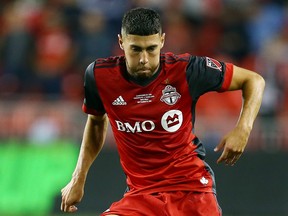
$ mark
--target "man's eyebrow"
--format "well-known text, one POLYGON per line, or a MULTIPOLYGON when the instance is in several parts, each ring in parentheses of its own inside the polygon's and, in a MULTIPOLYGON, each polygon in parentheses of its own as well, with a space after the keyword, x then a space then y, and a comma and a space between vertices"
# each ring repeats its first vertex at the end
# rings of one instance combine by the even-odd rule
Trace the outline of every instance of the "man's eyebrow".
POLYGON ((141 48, 142 50, 142 47, 132 44, 130 46, 134 48, 141 48))
POLYGON ((150 48, 155 48, 159 46, 155 44, 155 45, 148 46, 147 49, 150 48))
POLYGON ((130 46, 134 48, 140 49, 144 49, 155 48, 159 46, 157 44, 148 46, 146 47, 142 47, 137 45, 131 44, 130 46))

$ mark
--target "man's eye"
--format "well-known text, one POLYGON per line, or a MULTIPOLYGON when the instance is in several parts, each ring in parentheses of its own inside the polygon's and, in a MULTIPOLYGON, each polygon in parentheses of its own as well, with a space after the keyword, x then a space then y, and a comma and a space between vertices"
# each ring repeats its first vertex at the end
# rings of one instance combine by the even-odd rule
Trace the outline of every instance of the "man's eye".
POLYGON ((132 50, 135 52, 141 52, 141 49, 136 47, 132 47, 132 50))
POLYGON ((151 47, 146 50, 149 52, 153 52, 155 49, 155 47, 151 47))

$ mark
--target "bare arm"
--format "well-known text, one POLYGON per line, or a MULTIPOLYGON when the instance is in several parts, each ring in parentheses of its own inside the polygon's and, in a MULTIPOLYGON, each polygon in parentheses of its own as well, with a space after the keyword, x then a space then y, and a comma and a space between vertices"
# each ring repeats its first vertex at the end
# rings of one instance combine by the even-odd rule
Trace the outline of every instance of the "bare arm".
POLYGON ((234 66, 233 76, 229 91, 238 90, 242 90, 243 104, 241 112, 237 123, 235 128, 223 138, 219 145, 215 149, 216 152, 224 148, 221 157, 216 161, 219 163, 224 161, 227 165, 234 165, 238 159, 239 159, 245 148, 251 131, 255 120, 261 105, 265 84, 264 79, 258 74, 252 71, 247 70, 236 66, 234 66))
POLYGON ((105 139, 107 130, 108 122, 106 115, 98 116, 88 115, 88 117, 84 131, 83 138, 80 151, 78 158, 77 164, 72 176, 71 181, 61 190, 62 196, 61 210, 65 212, 75 212, 77 209, 75 205, 80 202, 84 194, 84 187, 87 175, 90 168, 93 162, 99 153, 103 146, 105 139))
POLYGON ((107 117, 106 115, 100 116, 98 116, 88 115, 88 117, 84 131, 83 138, 79 155, 77 164, 72 176, 73 178, 77 178, 85 180, 89 169, 95 159, 99 153, 103 146, 105 140, 107 129, 108 122, 107 117))

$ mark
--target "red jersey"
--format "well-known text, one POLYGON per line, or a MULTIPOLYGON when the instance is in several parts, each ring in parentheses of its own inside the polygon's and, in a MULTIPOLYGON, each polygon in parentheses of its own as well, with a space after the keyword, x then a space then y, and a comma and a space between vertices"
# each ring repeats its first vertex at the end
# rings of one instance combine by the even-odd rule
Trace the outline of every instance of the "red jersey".
POLYGON ((107 113, 114 135, 119 153, 121 165, 127 177, 127 184, 129 188, 129 193, 140 192, 151 193, 165 191, 185 190, 203 192, 215 192, 215 185, 213 172, 205 161, 205 150, 203 145, 194 133, 195 109, 197 101, 201 95, 209 91, 224 91, 229 88, 233 72, 233 64, 225 63, 206 57, 198 57, 188 54, 176 55, 172 53, 163 53, 160 57, 160 67, 156 74, 150 79, 142 83, 130 77, 126 71, 125 56, 117 56, 105 59, 98 59, 89 65, 85 73, 85 97, 83 107, 83 111, 89 114, 97 115, 107 113))

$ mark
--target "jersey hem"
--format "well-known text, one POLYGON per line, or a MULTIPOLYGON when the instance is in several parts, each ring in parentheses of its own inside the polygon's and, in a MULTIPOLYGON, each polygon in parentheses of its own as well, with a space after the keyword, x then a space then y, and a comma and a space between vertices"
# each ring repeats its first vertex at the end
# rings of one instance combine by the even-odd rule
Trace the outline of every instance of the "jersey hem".
POLYGON ((187 191, 203 193, 212 193, 216 194, 216 189, 212 188, 213 187, 200 188, 196 188, 184 187, 186 186, 181 187, 177 186, 179 187, 172 187, 166 188, 168 187, 162 187, 150 189, 138 189, 127 191, 123 196, 128 195, 140 193, 146 194, 150 194, 162 192, 177 191, 187 191))

